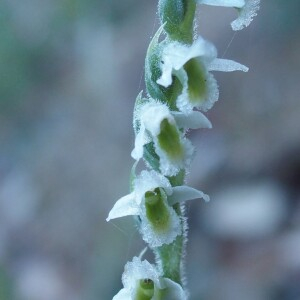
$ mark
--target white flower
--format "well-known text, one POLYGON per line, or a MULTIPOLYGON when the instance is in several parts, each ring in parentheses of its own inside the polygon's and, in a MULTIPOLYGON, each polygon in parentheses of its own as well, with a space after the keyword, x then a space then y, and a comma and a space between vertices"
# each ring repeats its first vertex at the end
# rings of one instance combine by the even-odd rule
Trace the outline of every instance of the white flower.
POLYGON ((179 110, 184 113, 187 114, 191 113, 194 107, 196 107, 204 111, 206 111, 212 107, 214 103, 218 100, 219 92, 217 83, 213 76, 209 71, 220 71, 229 72, 237 70, 247 72, 249 68, 232 60, 220 59, 217 58, 217 51, 213 44, 209 43, 200 37, 191 45, 187 45, 177 42, 171 42, 163 49, 161 66, 162 74, 157 83, 165 87, 169 87, 172 83, 174 75, 177 77, 182 85, 182 91, 176 100, 176 104, 179 110))
POLYGON ((139 124, 139 130, 136 136, 135 142, 135 146, 131 154, 134 159, 138 160, 143 157, 144 145, 152 142, 154 143, 155 151, 159 158, 160 171, 167 176, 174 176, 182 169, 188 167, 191 161, 194 149, 190 141, 184 137, 183 133, 179 131, 179 128, 185 129, 190 128, 211 128, 211 122, 200 112, 194 112, 188 116, 178 112, 171 112, 166 104, 164 104, 151 100, 151 101, 141 106, 136 113, 136 117, 139 124))
POLYGON ((239 14, 238 18, 231 23, 232 29, 236 31, 239 30, 243 29, 245 27, 249 26, 253 19, 257 14, 257 12, 259 9, 260 0, 198 0, 199 3, 209 5, 216 6, 233 7, 237 9, 239 14))
POLYGON ((186 300, 187 298, 181 286, 177 283, 167 278, 160 277, 160 274, 155 267, 146 260, 141 261, 141 259, 137 257, 134 257, 132 262, 128 262, 125 266, 124 272, 122 276, 122 281, 124 288, 120 290, 118 294, 113 297, 113 300, 138 300, 142 299, 157 300, 186 300))
POLYGON ((140 229, 144 240, 152 247, 158 247, 164 244, 170 244, 177 236, 182 234, 181 218, 176 213, 172 206, 177 203, 198 198, 203 198, 206 202, 210 198, 202 192, 187 186, 180 186, 172 187, 167 178, 154 171, 142 171, 140 175, 134 180, 134 188, 133 192, 119 199, 115 204, 108 216, 107 221, 124 216, 133 215, 139 216, 141 220, 140 229), (153 207, 154 211, 151 210, 153 207))

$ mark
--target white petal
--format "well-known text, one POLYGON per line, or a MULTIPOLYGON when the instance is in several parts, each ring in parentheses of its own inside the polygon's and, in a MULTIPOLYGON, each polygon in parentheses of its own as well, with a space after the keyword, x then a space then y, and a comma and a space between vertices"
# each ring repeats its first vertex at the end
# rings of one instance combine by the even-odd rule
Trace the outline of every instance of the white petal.
POLYGON ((173 193, 169 198, 168 196, 168 201, 169 205, 173 205, 176 203, 184 202, 185 201, 199 198, 203 198, 206 202, 209 201, 209 196, 198 190, 187 186, 175 186, 177 187, 173 187, 173 193))
POLYGON ((156 287, 161 288, 161 286, 159 278, 159 273, 156 269, 154 265, 151 264, 146 260, 141 261, 138 257, 134 257, 132 261, 133 262, 128 262, 125 266, 123 275, 122 276, 122 281, 125 288, 134 291, 136 286, 137 281, 141 279, 151 279, 154 283, 156 287))
POLYGON ((130 290, 124 288, 122 289, 118 292, 119 293, 115 295, 112 300, 132 300, 132 298, 130 290))
POLYGON ((239 63, 232 60, 224 59, 220 59, 216 58, 209 64, 208 69, 211 71, 221 71, 226 72, 239 71, 248 72, 249 68, 239 63))
POLYGON ((175 124, 174 118, 173 117, 167 105, 157 102, 155 102, 154 101, 150 103, 145 105, 144 106, 141 110, 141 114, 140 119, 142 124, 144 124, 145 128, 151 133, 152 137, 159 135, 161 122, 165 119, 167 119, 168 120, 170 124, 175 124))
POLYGON ((242 28, 246 27, 251 23, 253 19, 257 14, 257 12, 259 9, 260 0, 246 0, 246 4, 239 10, 239 17, 231 23, 231 25, 232 29, 236 31, 239 30, 244 29, 242 28))
POLYGON ((188 129, 188 128, 192 129, 207 128, 212 128, 212 124, 204 114, 198 111, 193 111, 189 114, 185 114, 178 112, 172 112, 173 115, 175 119, 176 123, 179 127, 179 128, 188 129))
POLYGON ((217 51, 214 45, 206 40, 199 36, 190 47, 186 46, 184 46, 184 51, 182 51, 181 55, 177 54, 176 52, 176 48, 172 49, 172 47, 170 50, 172 54, 175 59, 174 64, 174 69, 177 70, 181 69, 190 59, 199 57, 201 60, 206 61, 204 62, 209 61, 213 59, 217 56, 217 51))
POLYGON ((131 153, 132 158, 133 158, 136 160, 138 160, 142 158, 143 156, 143 146, 148 142, 144 126, 142 125, 141 124, 140 130, 136 136, 135 139, 135 146, 131 153))
POLYGON ((170 86, 172 83, 172 75, 173 65, 171 59, 168 57, 164 57, 164 58, 163 62, 161 66, 162 74, 160 78, 157 81, 158 84, 163 86, 166 87, 170 86))
POLYGON ((199 0, 197 1, 201 4, 204 4, 214 6, 232 7, 242 8, 245 4, 245 0, 199 0))
MULTIPOLYGON (((166 300, 187 300, 187 298, 186 294, 180 285, 177 283, 168 278, 163 278, 162 280, 166 288, 163 293, 163 299, 166 300)), ((154 300, 158 299, 160 298, 154 298, 154 300)))
POLYGON ((138 215, 139 213, 139 207, 136 202, 134 193, 131 193, 119 199, 111 210, 106 221, 117 218, 130 215, 138 215))
POLYGON ((207 86, 208 94, 205 100, 202 104, 198 105, 197 108, 205 112, 212 108, 215 102, 218 101, 219 97, 219 91, 217 82, 213 75, 211 73, 207 72, 206 81, 207 86))
POLYGON ((157 187, 163 188, 167 195, 173 194, 172 193, 172 188, 170 183, 167 178, 157 172, 153 171, 142 171, 140 175, 136 178, 135 182, 135 186, 134 191, 135 189, 136 198, 135 200, 139 206, 145 194, 148 191, 154 191, 154 189, 159 188, 157 187))

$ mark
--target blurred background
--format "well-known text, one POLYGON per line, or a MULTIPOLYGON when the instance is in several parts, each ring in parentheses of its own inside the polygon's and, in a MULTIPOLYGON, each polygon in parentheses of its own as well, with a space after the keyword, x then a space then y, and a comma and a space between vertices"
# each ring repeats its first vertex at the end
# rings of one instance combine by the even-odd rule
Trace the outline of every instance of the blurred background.
MULTIPOLYGON (((0 4, 0 300, 110 300, 122 286, 121 277, 125 263, 142 250, 144 245, 130 217, 106 223, 105 218, 117 199, 128 193, 128 175, 133 162, 130 156, 134 141, 132 126, 132 112, 136 95, 144 88, 143 75, 144 58, 148 44, 159 24, 156 13, 156 1, 152 0, 2 0, 0 4)), ((217 45, 219 56, 235 60, 251 67, 248 73, 219 73, 215 75, 220 85, 220 100, 207 115, 215 127, 211 130, 193 131, 189 135, 198 150, 188 177, 188 184, 211 195, 211 202, 207 204, 200 200, 188 203, 187 210, 190 226, 186 260, 188 288, 192 300, 300 300, 300 87, 299 83, 300 71, 300 1, 262 0, 261 9, 258 16, 249 28, 234 34, 229 25, 236 15, 235 10, 212 7, 201 7, 198 12, 198 32, 217 45)), ((146 259, 154 261, 149 250, 146 259)))

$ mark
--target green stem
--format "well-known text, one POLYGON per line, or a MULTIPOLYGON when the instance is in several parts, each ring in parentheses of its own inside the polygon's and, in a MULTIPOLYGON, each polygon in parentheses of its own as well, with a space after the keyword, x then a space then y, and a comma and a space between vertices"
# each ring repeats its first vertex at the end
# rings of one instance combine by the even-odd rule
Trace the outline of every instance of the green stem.
MULTIPOLYGON (((153 249, 158 263, 158 266, 162 272, 164 277, 169 278, 174 281, 182 285, 182 264, 183 254, 185 250, 186 239, 184 233, 186 226, 186 219, 182 219, 181 223, 182 229, 182 235, 178 236, 171 244, 166 245, 153 249)), ((176 176, 170 177, 168 178, 172 186, 179 186, 184 184, 185 175, 185 171, 181 170, 176 176)), ((184 208, 183 205, 179 205, 178 203, 172 206, 176 212, 179 216, 183 216, 184 212, 184 208)))
MULTIPOLYGON (((157 262, 159 268, 162 272, 162 276, 170 279, 182 285, 182 262, 183 254, 185 250, 185 243, 186 239, 184 233, 186 226, 186 220, 182 219, 181 223, 182 229, 182 235, 178 236, 172 243, 167 245, 165 244, 159 247, 153 249, 157 262)), ((172 186, 179 186, 184 184, 185 172, 186 171, 182 170, 176 175, 168 178, 172 186)), ((146 151, 147 154, 145 158, 148 162, 148 163, 154 167, 153 162, 155 160, 157 164, 157 158, 152 156, 156 156, 153 147, 150 151, 146 151)), ((184 212, 184 208, 183 205, 176 204, 172 206, 176 212, 179 216, 183 216, 184 212)), ((154 166, 157 167, 157 165, 154 166)))
MULTIPOLYGON (((154 254, 155 254, 159 269, 162 271, 162 276, 170 279, 182 285, 182 267, 183 261, 182 263, 183 254, 185 250, 185 237, 183 233, 175 239, 172 243, 167 245, 163 245, 154 249, 154 254)), ((182 216, 183 212, 183 207, 179 205, 176 206, 175 209, 178 215, 182 216)), ((184 225, 185 219, 182 222, 182 228, 184 231, 185 223, 184 225)))

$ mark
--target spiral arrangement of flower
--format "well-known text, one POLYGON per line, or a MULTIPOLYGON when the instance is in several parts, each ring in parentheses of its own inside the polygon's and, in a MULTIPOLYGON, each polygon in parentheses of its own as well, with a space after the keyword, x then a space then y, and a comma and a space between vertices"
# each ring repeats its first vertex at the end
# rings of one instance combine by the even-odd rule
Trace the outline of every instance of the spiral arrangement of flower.
POLYGON ((200 37, 195 38, 194 21, 197 4, 232 7, 238 11, 238 18, 231 23, 232 30, 239 30, 249 25, 259 8, 259 0, 159 0, 158 11, 162 25, 152 39, 147 52, 145 66, 146 96, 141 92, 136 99, 133 124, 135 135, 135 144, 131 155, 136 161, 132 170, 131 192, 117 201, 108 216, 107 221, 124 216, 135 216, 139 230, 143 239, 154 252, 157 264, 151 264, 140 256, 127 263, 122 278, 124 287, 112 300, 185 300, 188 296, 184 286, 183 269, 183 261, 187 232, 187 222, 184 212, 184 201, 201 198, 209 202, 209 196, 185 184, 185 175, 193 159, 194 148, 191 142, 186 136, 186 132, 191 129, 212 128, 211 123, 203 113, 212 108, 219 96, 218 84, 211 72, 216 71, 230 72, 235 71, 248 72, 248 67, 234 61, 217 57, 217 51, 214 45, 200 37), (137 175, 135 171, 136 165, 143 158, 147 169, 137 175))

